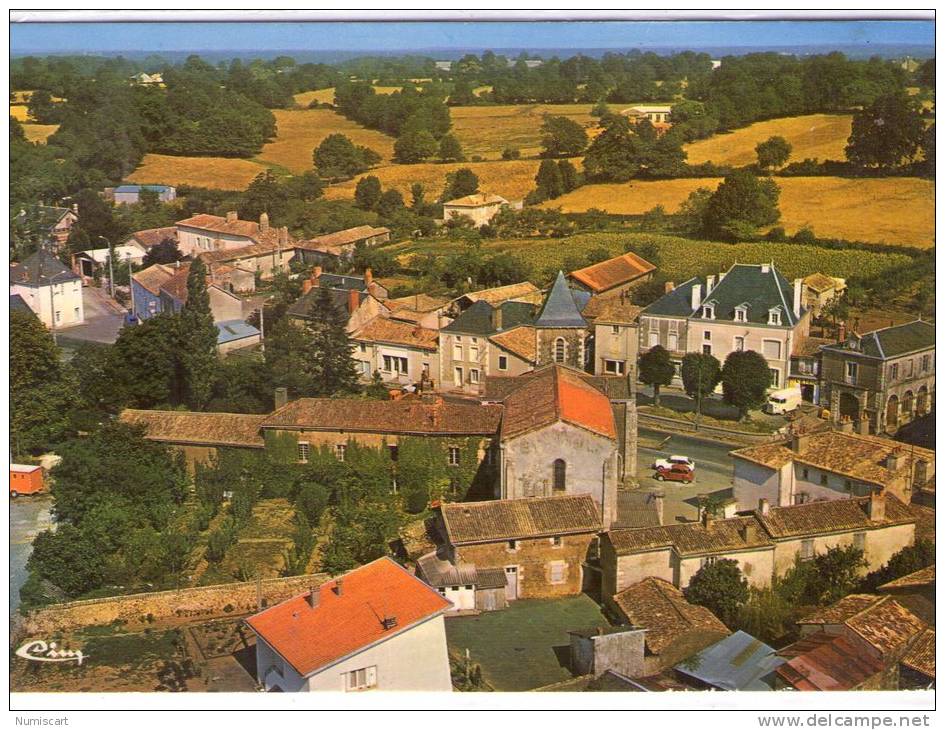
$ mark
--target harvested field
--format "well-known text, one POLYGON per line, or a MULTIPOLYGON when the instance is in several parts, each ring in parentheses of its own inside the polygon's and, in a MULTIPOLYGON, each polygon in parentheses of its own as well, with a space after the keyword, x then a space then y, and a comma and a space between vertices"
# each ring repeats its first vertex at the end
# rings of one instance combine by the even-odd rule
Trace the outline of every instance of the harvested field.
POLYGON ((782 136, 793 148, 788 162, 801 161, 808 158, 822 160, 845 160, 844 150, 851 132, 852 115, 841 115, 814 114, 804 116, 775 119, 756 123, 744 128, 695 142, 685 147, 690 164, 710 162, 720 165, 744 166, 756 162, 755 146, 773 136, 782 136))
POLYGON ((261 162, 277 165, 297 174, 311 169, 313 165, 312 158, 313 151, 324 138, 333 133, 345 134, 355 145, 367 146, 381 155, 384 160, 389 160, 393 152, 393 138, 383 133, 365 128, 328 109, 307 109, 303 110, 273 110, 277 124, 277 137, 265 145, 256 159, 261 162))
MULTIPOLYGON (((811 227, 818 236, 929 248, 934 245, 934 182, 917 178, 898 178, 781 177, 775 179, 781 189, 780 206, 782 217, 779 224, 790 234, 805 226, 811 227)), ((583 212, 593 207, 615 214, 637 215, 662 205, 667 213, 675 213, 691 192, 701 187, 716 188, 720 178, 700 178, 653 181, 636 181, 620 184, 588 185, 542 205, 549 208, 559 207, 565 212, 583 212)))
POLYGON ((141 184, 166 184, 179 187, 183 185, 228 190, 244 190, 257 174, 265 170, 266 166, 252 160, 232 158, 206 157, 192 157, 146 154, 140 166, 126 178, 127 182, 141 184))
POLYGON ((452 131, 462 144, 466 156, 479 155, 486 159, 500 159, 502 151, 508 147, 518 148, 523 156, 536 156, 541 150, 541 131, 542 118, 545 114, 565 116, 587 127, 589 136, 593 136, 592 129, 597 126, 597 119, 589 115, 593 105, 586 104, 548 105, 544 104, 527 105, 465 106, 450 107, 450 112, 453 123, 452 131))
MULTIPOLYGON (((538 160, 472 162, 442 164, 426 163, 407 165, 393 165, 374 169, 364 174, 378 176, 384 188, 392 187, 398 189, 405 199, 409 200, 411 184, 418 181, 424 185, 427 199, 432 199, 440 195, 444 187, 446 174, 467 166, 478 176, 480 190, 500 195, 511 200, 520 199, 535 187, 534 180, 539 164, 538 160)), ((325 195, 329 199, 352 199, 359 175, 356 179, 326 188, 325 195)))
MULTIPOLYGON (((314 100, 320 103, 334 104, 334 87, 304 92, 294 95, 295 103, 306 109, 314 100)), ((403 88, 402 86, 385 86, 373 85, 376 94, 390 94, 403 88)))
POLYGON ((58 131, 59 125, 51 125, 31 124, 27 123, 22 125, 27 140, 31 142, 36 142, 45 143, 49 136, 58 131))
POLYGON ((27 106, 24 104, 10 104, 10 116, 21 122, 25 122, 29 120, 27 106))

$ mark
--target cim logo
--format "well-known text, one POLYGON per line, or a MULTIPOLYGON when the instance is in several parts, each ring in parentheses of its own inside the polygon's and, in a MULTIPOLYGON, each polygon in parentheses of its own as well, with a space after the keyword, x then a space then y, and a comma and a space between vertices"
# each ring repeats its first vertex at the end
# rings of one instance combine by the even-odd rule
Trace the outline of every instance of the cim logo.
POLYGON ((35 640, 27 643, 16 650, 15 655, 30 661, 63 663, 75 661, 80 666, 86 657, 81 650, 74 650, 58 649, 56 642, 48 643, 42 640, 35 640))

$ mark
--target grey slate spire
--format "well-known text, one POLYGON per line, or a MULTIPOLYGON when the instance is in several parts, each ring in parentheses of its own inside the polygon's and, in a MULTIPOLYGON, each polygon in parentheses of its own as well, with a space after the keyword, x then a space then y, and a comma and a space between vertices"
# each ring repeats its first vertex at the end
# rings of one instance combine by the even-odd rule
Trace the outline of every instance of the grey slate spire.
POLYGON ((586 327, 587 323, 581 314, 563 273, 559 270, 555 283, 544 302, 541 310, 534 323, 535 327, 553 328, 558 327, 586 327))

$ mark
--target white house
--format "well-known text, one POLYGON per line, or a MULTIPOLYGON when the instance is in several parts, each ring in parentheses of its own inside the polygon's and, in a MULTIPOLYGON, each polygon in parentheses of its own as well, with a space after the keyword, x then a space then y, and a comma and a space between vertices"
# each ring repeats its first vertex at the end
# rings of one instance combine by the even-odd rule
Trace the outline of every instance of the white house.
POLYGON ((446 202, 443 206, 444 221, 448 222, 455 217, 463 216, 471 219, 476 227, 487 225, 502 208, 522 209, 522 201, 515 201, 511 202, 500 196, 491 194, 477 193, 446 202))
POLYGON ((10 270, 10 293, 19 295, 29 307, 48 328, 66 327, 84 323, 84 315, 81 278, 51 254, 40 249, 21 263, 12 264, 10 270))
POLYGON ((389 558, 384 557, 250 617, 246 622, 256 634, 257 680, 267 691, 324 691, 347 692, 376 690, 393 691, 451 691, 452 687, 443 614, 453 606, 450 601, 389 558))

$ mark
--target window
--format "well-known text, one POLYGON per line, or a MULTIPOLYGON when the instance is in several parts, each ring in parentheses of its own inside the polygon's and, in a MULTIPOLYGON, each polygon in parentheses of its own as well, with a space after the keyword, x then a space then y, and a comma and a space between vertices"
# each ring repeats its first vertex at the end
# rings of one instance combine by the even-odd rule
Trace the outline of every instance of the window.
POLYGON ((549 568, 549 582, 553 584, 559 584, 565 582, 567 570, 567 563, 563 561, 553 561, 548 564, 549 568))
POLYGON ((765 339, 762 344, 762 350, 763 354, 766 359, 779 360, 781 359, 781 343, 779 340, 765 339))
POLYGON ((776 388, 780 387, 780 369, 772 368, 768 370, 771 374, 771 387, 776 388))
POLYGON ((734 339, 734 351, 744 351, 745 347, 745 338, 742 336, 736 336, 734 339))
POLYGON ((470 383, 474 384, 478 384, 479 382, 480 371, 477 369, 470 369, 469 373, 470 379, 470 383))
POLYGON ((703 308, 703 318, 710 319, 715 319, 714 310, 714 305, 705 305, 703 308))
POLYGON ((700 561, 700 568, 708 566, 713 564, 717 561, 718 557, 716 556, 705 556, 700 561))
POLYGON ((75 308, 74 309, 74 316, 77 320, 79 317, 79 308, 77 307, 75 308))
POLYGON ((678 351, 678 334, 671 331, 668 335, 668 349, 673 352, 678 351))
POLYGON ((921 371, 926 373, 929 369, 930 359, 930 355, 923 355, 921 363, 921 371))
POLYGON ((366 353, 367 349, 366 344, 364 343, 360 343, 359 348, 361 353, 366 353))
POLYGON ((454 386, 462 386, 464 381, 464 372, 462 367, 456 367, 454 370, 454 386))
POLYGON ((803 560, 808 560, 814 557, 814 543, 813 539, 801 540, 800 557, 803 560))
MULTIPOLYGON (((518 541, 516 540, 509 540, 507 544, 507 549, 513 551, 517 550, 518 548, 518 541)), ((508 569, 506 569, 507 571, 508 573, 508 569)))
POLYGON ((57 323, 61 321, 61 313, 58 309, 55 313, 55 320, 57 323))
POLYGON ((564 339, 560 337, 555 340, 554 347, 554 361, 557 363, 564 363, 566 358, 566 343, 564 339))
POLYGON ((361 691, 371 689, 377 687, 376 670, 376 666, 373 666, 347 672, 346 691, 361 691))
POLYGON ((479 360, 479 349, 477 345, 470 345, 469 350, 469 360, 475 362, 479 360))
POLYGON ((769 316, 768 325, 781 325, 781 313, 779 309, 774 309, 769 311, 769 316))
POLYGON ((463 360, 463 348, 461 344, 453 344, 453 360, 463 360))
POLYGON ((449 447, 448 454, 448 464, 451 466, 458 466, 460 463, 460 451, 459 447, 449 447))
POLYGON ((399 451, 398 445, 388 445, 389 454, 391 461, 398 461, 399 451))
POLYGON ((853 546, 857 549, 863 551, 865 550, 866 534, 865 532, 859 532, 854 534, 853 539, 853 546))
POLYGON ((856 383, 857 378, 858 364, 848 360, 845 364, 845 378, 846 382, 851 383, 856 383))
POLYGON ((711 341, 712 337, 712 335, 711 331, 706 330, 705 332, 704 330, 703 337, 704 341, 711 341))
POLYGON ((820 485, 825 486, 829 485, 828 484, 828 475, 825 473, 821 473, 819 479, 820 485))
POLYGON ((306 462, 309 460, 310 452, 310 444, 307 442, 298 442, 298 460, 302 462, 306 462))
POLYGON ((648 347, 654 347, 659 345, 659 331, 657 330, 655 331, 650 331, 648 334, 648 347))
POLYGON ((566 490, 566 462, 562 459, 556 459, 553 464, 553 490, 557 492, 566 490))
POLYGON ((338 461, 344 462, 347 446, 347 444, 337 444, 335 447, 335 454, 338 461))
POLYGON ((735 309, 735 322, 746 322, 746 310, 740 306, 735 309))
POLYGON ((809 479, 809 469, 805 467, 805 468, 802 469, 802 479, 807 480, 809 479))
POLYGON ((408 372, 408 359, 404 357, 385 355, 383 357, 383 369, 385 372, 389 372, 406 375, 408 372))
POLYGON ((625 364, 623 361, 611 360, 604 360, 604 368, 606 374, 613 375, 623 375, 625 364))
POLYGON ((711 355, 712 353, 712 345, 710 344, 704 344, 702 348, 702 350, 703 354, 707 355, 711 355))
POLYGON ((508 370, 508 357, 504 355, 498 355, 498 368, 500 371, 504 371, 508 370))
POLYGON ((562 547, 562 538, 559 536, 554 536, 550 538, 551 545, 554 547, 562 547))
POLYGON ((898 379, 898 363, 890 365, 889 370, 889 378, 892 382, 898 379))
POLYGON ((904 363, 904 377, 909 378, 914 375, 914 360, 910 359, 904 363))
POLYGON ((612 335, 619 335, 621 329, 619 325, 612 325, 611 327, 611 331, 612 335))
POLYGON ((847 479, 844 482, 844 486, 846 491, 852 494, 854 487, 853 483, 851 480, 847 479))

